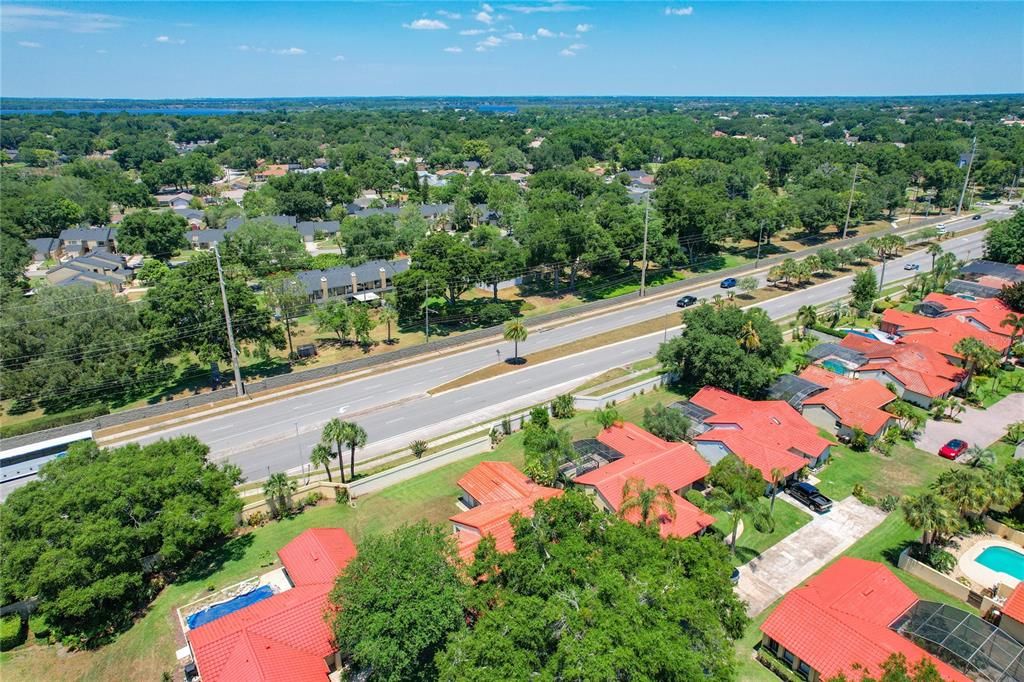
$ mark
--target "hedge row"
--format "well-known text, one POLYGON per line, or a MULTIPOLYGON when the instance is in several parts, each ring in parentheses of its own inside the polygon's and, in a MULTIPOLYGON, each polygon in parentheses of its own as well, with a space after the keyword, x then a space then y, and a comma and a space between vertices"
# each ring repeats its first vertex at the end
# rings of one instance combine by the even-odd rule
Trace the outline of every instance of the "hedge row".
POLYGON ((76 423, 109 414, 109 408, 104 405, 96 405, 51 415, 47 415, 34 419, 6 426, 0 427, 0 438, 9 438, 48 429, 76 423))
POLYGON ((0 621, 0 651, 6 651, 15 648, 25 641, 27 631, 20 615, 14 614, 3 617, 0 621))

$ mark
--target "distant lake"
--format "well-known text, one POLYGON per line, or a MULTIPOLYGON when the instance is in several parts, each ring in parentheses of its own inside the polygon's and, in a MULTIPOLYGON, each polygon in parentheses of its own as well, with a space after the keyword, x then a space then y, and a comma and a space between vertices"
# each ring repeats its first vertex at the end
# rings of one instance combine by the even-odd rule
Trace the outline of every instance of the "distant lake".
POLYGON ((31 114, 50 115, 58 112, 72 115, 85 113, 92 114, 164 115, 195 116, 220 116, 257 111, 252 109, 197 108, 158 107, 154 108, 66 108, 40 109, 9 109, 0 111, 1 115, 27 115, 31 114))

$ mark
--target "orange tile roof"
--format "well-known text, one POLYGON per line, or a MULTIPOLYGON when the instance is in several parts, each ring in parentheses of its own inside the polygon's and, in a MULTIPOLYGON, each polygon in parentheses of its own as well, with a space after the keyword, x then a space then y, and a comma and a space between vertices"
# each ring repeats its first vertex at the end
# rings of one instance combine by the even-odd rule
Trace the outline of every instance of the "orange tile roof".
POLYGON ((888 627, 894 620, 917 602, 917 596, 882 564, 849 557, 842 557, 804 585, 790 591, 762 625, 761 630, 805 662, 824 679, 843 674, 850 676, 857 665, 864 666, 868 674, 880 672, 880 666, 892 653, 903 653, 911 664, 927 658, 937 666, 944 680, 967 682, 966 676, 932 656, 888 627))
POLYGON ((355 547, 343 529, 308 529, 278 552, 295 587, 188 631, 187 635, 199 673, 205 682, 248 682, 286 679, 299 682, 322 682, 330 670, 324 660, 336 651, 330 626, 323 616, 329 607, 328 596, 338 572, 355 556, 355 547))
POLYGON ((772 468, 780 468, 788 476, 807 464, 807 458, 816 458, 830 446, 830 442, 818 435, 818 430, 784 401, 753 401, 707 385, 691 398, 691 402, 712 412, 704 421, 712 429, 696 437, 697 441, 720 442, 743 461, 759 470, 766 481, 770 481, 772 468))
POLYGON ((493 502, 517 500, 528 496, 540 487, 509 462, 494 462, 488 461, 479 464, 458 480, 457 485, 481 504, 493 502))
POLYGON ((867 362, 858 368, 858 372, 879 371, 885 372, 908 390, 934 398, 947 394, 955 388, 963 374, 963 370, 949 362, 946 356, 925 344, 911 343, 908 337, 893 345, 852 334, 842 340, 841 345, 859 352, 867 357, 867 362))
POLYGON ((563 495, 563 490, 545 487, 535 483, 508 462, 482 462, 460 479, 458 485, 478 501, 479 505, 450 517, 450 521, 456 525, 456 540, 460 556, 466 561, 472 561, 476 547, 483 538, 489 536, 494 538, 497 550, 501 552, 514 552, 514 532, 510 522, 512 515, 519 513, 528 518, 532 516, 534 502, 563 495))
POLYGON ((969 301, 963 298, 939 293, 931 293, 925 297, 924 302, 938 303, 944 306, 946 310, 942 316, 962 316, 982 326, 987 331, 997 335, 1009 338, 1010 334, 1010 328, 1001 326, 1001 323, 1012 310, 1007 305, 997 298, 982 298, 969 301))
POLYGON ((883 330, 898 334, 904 341, 926 345, 932 349, 952 357, 959 357, 954 348, 957 342, 967 337, 974 337, 998 351, 1004 351, 1008 343, 1009 337, 985 329, 971 322, 964 315, 931 318, 895 309, 887 309, 883 313, 881 326, 883 330))
POLYGON ((1021 581, 1015 588, 1001 610, 1003 615, 1012 619, 1020 623, 1024 624, 1024 581, 1021 581))
POLYGON ((824 405, 846 426, 860 428, 866 433, 873 436, 877 435, 893 416, 881 408, 896 399, 894 395, 876 381, 855 379, 843 376, 811 364, 801 372, 799 376, 816 384, 827 387, 825 391, 804 400, 804 405, 824 405))

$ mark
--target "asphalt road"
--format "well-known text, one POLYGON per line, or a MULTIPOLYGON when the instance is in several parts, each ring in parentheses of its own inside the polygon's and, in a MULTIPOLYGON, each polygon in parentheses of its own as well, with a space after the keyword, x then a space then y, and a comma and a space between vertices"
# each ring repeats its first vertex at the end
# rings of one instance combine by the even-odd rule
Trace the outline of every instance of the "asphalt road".
MULTIPOLYGON (((528 357, 533 352, 661 316, 666 319, 666 330, 535 366, 529 365, 511 373, 435 396, 426 393, 430 388, 513 355, 511 342, 497 342, 455 354, 424 360, 401 368, 376 372, 360 379, 139 437, 141 443, 192 433, 210 446, 212 459, 230 461, 240 466, 247 479, 258 479, 281 470, 297 470, 308 463, 309 452, 318 441, 323 424, 336 416, 359 423, 367 432, 369 445, 357 452, 357 460, 399 450, 413 440, 436 438, 548 399, 608 369, 652 356, 662 341, 678 332, 678 320, 674 297, 637 305, 554 328, 530 328, 530 338, 519 345, 521 355, 528 357)), ((760 303, 774 320, 791 315, 802 305, 827 303, 847 295, 852 277, 846 276, 760 303)), ((923 253, 887 262, 885 284, 912 277, 916 272, 903 270, 905 263, 919 263, 922 272, 929 270, 931 258, 923 253)), ((981 256, 984 232, 962 237, 953 237, 941 243, 962 259, 981 256)), ((724 291, 715 284, 686 293, 707 299, 724 291)), ((977 226, 983 221, 947 221, 951 231, 977 226)), ((1007 217, 1006 209, 984 215, 984 219, 1007 217)), ((0 487, 0 497, 27 479, 0 487)))

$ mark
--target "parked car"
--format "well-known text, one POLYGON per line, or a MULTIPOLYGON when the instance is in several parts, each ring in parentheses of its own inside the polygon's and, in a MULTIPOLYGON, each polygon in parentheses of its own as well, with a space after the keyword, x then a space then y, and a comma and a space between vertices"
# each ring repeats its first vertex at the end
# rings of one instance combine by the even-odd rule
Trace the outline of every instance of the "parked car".
POLYGON ((966 451, 969 447, 967 442, 959 439, 952 439, 943 446, 942 446, 938 452, 939 456, 950 460, 954 460, 966 451))
POLYGON ((720 284, 721 288, 734 288, 737 284, 737 279, 730 277, 723 280, 720 284))
POLYGON ((737 585, 739 581, 740 577, 740 573, 738 568, 734 568, 730 576, 730 580, 733 585, 737 585))
POLYGON ((920 270, 920 265, 915 263, 908 263, 904 265, 904 270, 911 271, 916 271, 920 270))
POLYGON ((972 218, 972 220, 979 220, 981 219, 981 215, 979 214, 975 214, 972 218))
POLYGON ((688 307, 693 305, 697 302, 697 298, 691 295, 687 295, 678 299, 676 303, 677 307, 681 308, 688 307))
POLYGON ((794 498, 809 508, 819 513, 824 513, 829 511, 832 506, 832 501, 821 493, 815 486, 805 482, 799 482, 791 485, 788 489, 789 494, 794 498))

